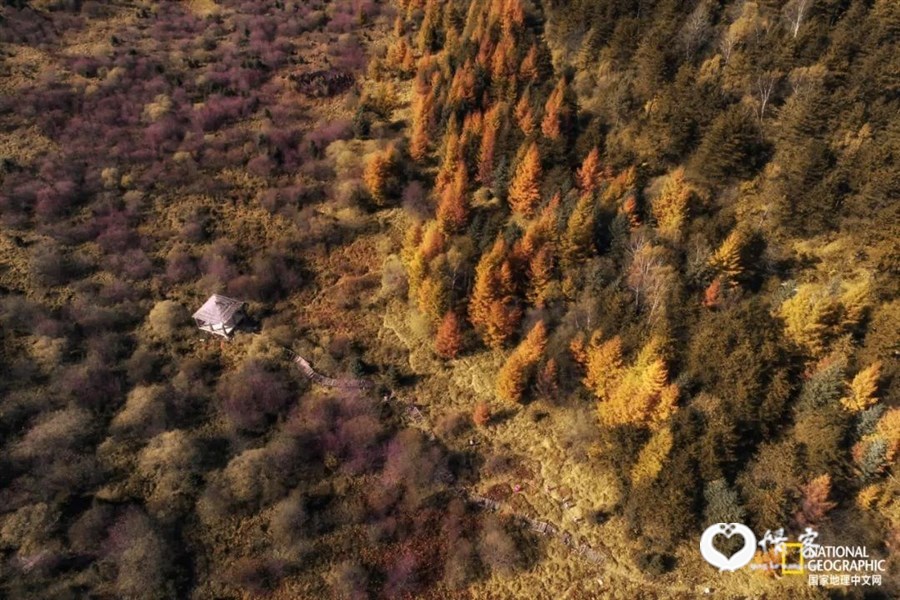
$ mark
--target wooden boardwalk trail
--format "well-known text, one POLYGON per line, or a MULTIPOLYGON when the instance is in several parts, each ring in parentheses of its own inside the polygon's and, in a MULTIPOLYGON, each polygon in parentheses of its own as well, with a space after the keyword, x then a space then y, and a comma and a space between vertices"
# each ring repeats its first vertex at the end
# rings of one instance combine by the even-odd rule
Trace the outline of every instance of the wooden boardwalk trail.
POLYGON ((295 352, 286 348, 292 360, 306 377, 315 383, 327 387, 343 389, 353 389, 360 390, 372 388, 372 383, 367 380, 359 378, 344 378, 338 379, 327 377, 315 371, 307 360, 295 352))
POLYGON ((458 487, 454 490, 457 495, 474 505, 492 512, 504 512, 534 531, 548 537, 555 537, 575 553, 590 562, 597 564, 603 564, 606 558, 604 554, 585 543, 578 543, 572 534, 564 530, 559 529, 551 523, 532 518, 512 511, 504 510, 502 503, 483 496, 476 495, 468 492, 465 488, 458 487))
MULTIPOLYGON (((602 564, 606 556, 587 545, 576 543, 570 533, 558 529, 550 523, 533 519, 527 516, 504 510, 502 503, 474 494, 462 487, 455 487, 454 492, 467 501, 483 509, 494 512, 503 510, 533 530, 549 537, 556 537, 577 554, 596 564, 602 564)), ((336 379, 327 377, 315 371, 307 360, 292 350, 285 348, 291 359, 306 377, 315 383, 328 387, 347 389, 369 389, 372 385, 370 381, 359 378, 348 378, 336 379)), ((408 418, 424 429, 430 439, 436 439, 435 435, 421 411, 414 403, 397 398, 393 394, 385 396, 384 401, 396 400, 407 409, 405 411, 408 418)))

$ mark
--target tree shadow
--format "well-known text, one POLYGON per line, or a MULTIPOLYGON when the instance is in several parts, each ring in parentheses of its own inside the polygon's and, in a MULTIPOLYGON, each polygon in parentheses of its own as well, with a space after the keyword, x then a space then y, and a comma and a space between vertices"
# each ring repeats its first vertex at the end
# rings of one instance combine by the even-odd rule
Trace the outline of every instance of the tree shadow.
POLYGON ((492 414, 488 422, 489 425, 498 425, 503 423, 507 421, 513 417, 518 413, 518 410, 511 408, 505 408, 492 414))

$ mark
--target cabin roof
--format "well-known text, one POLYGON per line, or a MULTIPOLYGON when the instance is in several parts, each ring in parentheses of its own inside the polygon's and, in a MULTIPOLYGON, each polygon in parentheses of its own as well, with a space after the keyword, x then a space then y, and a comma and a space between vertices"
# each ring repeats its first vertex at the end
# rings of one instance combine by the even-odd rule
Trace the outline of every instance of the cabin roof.
POLYGON ((242 308, 244 303, 238 300, 217 294, 213 294, 206 301, 193 315, 193 318, 208 323, 226 323, 242 308))

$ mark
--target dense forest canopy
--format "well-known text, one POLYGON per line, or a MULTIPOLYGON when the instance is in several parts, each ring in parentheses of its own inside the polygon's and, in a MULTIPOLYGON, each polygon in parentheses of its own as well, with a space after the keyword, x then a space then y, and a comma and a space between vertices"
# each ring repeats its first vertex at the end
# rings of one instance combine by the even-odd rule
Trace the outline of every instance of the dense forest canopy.
POLYGON ((895 597, 900 537, 900 271, 900 3, 893 0, 477 0, 145 1, 7 0, 0 7, 0 595, 12 598, 519 598, 554 597, 574 589, 592 598, 690 598, 710 588, 727 597, 895 597), (756 531, 816 529, 824 543, 866 546, 889 566, 879 587, 818 587, 769 567, 721 574, 696 552, 701 531, 716 522, 743 522, 756 531), (247 302, 248 322, 228 341, 197 331, 189 316, 214 292, 247 302))

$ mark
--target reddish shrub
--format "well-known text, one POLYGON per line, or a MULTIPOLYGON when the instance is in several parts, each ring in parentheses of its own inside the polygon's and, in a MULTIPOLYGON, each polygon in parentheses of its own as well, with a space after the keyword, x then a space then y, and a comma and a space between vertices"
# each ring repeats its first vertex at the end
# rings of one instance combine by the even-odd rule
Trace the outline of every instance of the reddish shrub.
POLYGON ((183 283, 196 277, 198 272, 196 261, 188 252, 182 249, 175 249, 167 255, 166 274, 166 279, 173 283, 183 283))
POLYGON ((387 597, 394 598, 415 592, 419 588, 418 566, 416 558, 412 552, 408 551, 401 555, 398 560, 387 569, 384 590, 387 597))
POLYGON ((254 175, 265 178, 271 175, 276 166, 272 159, 265 155, 260 155, 253 158, 248 162, 246 167, 248 172, 254 175))
POLYGON ((96 218, 99 229, 99 234, 96 240, 106 254, 117 254, 137 245, 139 241, 139 237, 129 220, 128 215, 121 211, 113 211, 96 218))
POLYGON ((74 182, 67 180, 63 180, 45 186, 38 190, 35 196, 35 212, 38 216, 46 218, 57 218, 62 216, 68 212, 77 201, 77 189, 74 182))
POLYGON ((110 529, 105 546, 107 558, 118 567, 115 585, 117 595, 128 598, 149 597, 174 597, 174 581, 172 577, 171 553, 152 521, 139 508, 129 507, 110 529))
POLYGON ((333 568, 330 575, 330 579, 333 591, 336 596, 342 598, 349 600, 364 600, 369 597, 367 590, 369 577, 366 571, 358 562, 352 561, 344 561, 333 568))
MULTIPOLYGON (((229 97, 216 94, 209 97, 202 107, 195 110, 194 120, 202 130, 207 132, 219 129, 228 122, 249 115, 256 106, 256 98, 251 99, 239 97, 229 97)), ((229 87, 234 80, 240 80, 242 75, 230 72, 226 73, 208 73, 209 83, 212 87, 229 87)))
POLYGON ((229 582, 255 596, 263 595, 273 590, 284 576, 286 571, 286 563, 280 559, 270 558, 242 558, 233 563, 227 571, 226 577, 229 582))
POLYGON ((520 555, 513 540, 506 531, 499 519, 493 516, 487 516, 485 520, 479 544, 479 551, 482 561, 493 569, 507 575, 513 572, 520 561, 520 555))
POLYGON ((149 258, 143 250, 139 249, 130 249, 121 254, 110 256, 107 260, 111 270, 122 277, 128 280, 145 280, 154 268, 149 258))
POLYGON ((306 144, 312 151, 314 157, 321 157, 326 147, 334 141, 348 139, 352 136, 352 123, 348 120, 335 120, 327 123, 315 129, 306 135, 305 140, 306 144))
POLYGON ((217 394, 221 401, 222 409, 229 421, 237 428, 250 431, 257 431, 264 427, 268 418, 281 410, 291 399, 290 389, 282 372, 268 370, 265 364, 257 360, 248 360, 239 369, 228 374, 221 380, 217 389, 217 394))
POLYGON ((426 193, 421 181, 412 180, 404 189, 402 193, 402 204, 405 211, 418 218, 424 220, 430 217, 432 209, 429 202, 427 202, 426 193))

